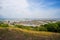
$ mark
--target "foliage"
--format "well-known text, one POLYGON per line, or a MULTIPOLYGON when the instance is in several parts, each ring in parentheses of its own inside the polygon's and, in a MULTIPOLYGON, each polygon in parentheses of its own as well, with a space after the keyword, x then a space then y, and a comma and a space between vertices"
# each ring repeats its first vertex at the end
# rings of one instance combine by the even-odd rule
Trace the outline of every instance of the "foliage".
POLYGON ((57 22, 56 23, 60 28, 60 21, 59 21, 57 22))
POLYGON ((9 25, 7 24, 0 24, 0 27, 9 27, 9 25))
POLYGON ((19 28, 23 28, 23 25, 14 25, 14 26, 19 28))
POLYGON ((16 27, 25 29, 38 31, 45 31, 56 32, 60 32, 60 22, 55 22, 57 23, 50 23, 39 26, 34 27, 32 26, 27 26, 19 25, 15 25, 16 27))
MULTIPOLYGON (((55 22, 57 23, 50 23, 38 26, 33 27, 35 26, 27 26, 19 25, 15 24, 14 27, 25 29, 38 31, 45 31, 56 32, 60 32, 60 22, 55 22)), ((9 27, 11 25, 6 24, 1 21, 0 23, 0 27, 9 27)))
POLYGON ((34 26, 32 30, 39 31, 39 27, 37 25, 35 28, 34 26))
POLYGON ((17 28, 0 28, 0 40, 60 40, 60 33, 56 33, 48 32, 43 32, 39 31, 41 32, 28 30, 23 29, 19 28, 21 29, 17 28))
POLYGON ((0 27, 8 27, 10 26, 2 21, 0 21, 0 27))
POLYGON ((44 27, 39 27, 39 31, 46 31, 48 30, 44 27))
POLYGON ((15 25, 15 27, 26 29, 31 29, 32 26, 27 26, 19 25, 15 25))
POLYGON ((45 24, 44 27, 46 27, 48 31, 57 32, 58 25, 54 23, 47 23, 49 24, 45 24))

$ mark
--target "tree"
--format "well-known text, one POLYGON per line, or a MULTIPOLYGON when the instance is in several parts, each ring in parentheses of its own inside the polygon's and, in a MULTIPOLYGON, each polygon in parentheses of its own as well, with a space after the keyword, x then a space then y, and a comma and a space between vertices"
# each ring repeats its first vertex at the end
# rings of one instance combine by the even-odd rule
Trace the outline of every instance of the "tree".
POLYGON ((46 27, 48 31, 57 32, 58 25, 55 23, 47 23, 49 24, 45 24, 44 27, 46 27))
POLYGON ((46 28, 42 26, 40 28, 39 26, 39 31, 47 31, 47 28, 46 28))
POLYGON ((58 22, 55 23, 60 27, 60 21, 58 22))

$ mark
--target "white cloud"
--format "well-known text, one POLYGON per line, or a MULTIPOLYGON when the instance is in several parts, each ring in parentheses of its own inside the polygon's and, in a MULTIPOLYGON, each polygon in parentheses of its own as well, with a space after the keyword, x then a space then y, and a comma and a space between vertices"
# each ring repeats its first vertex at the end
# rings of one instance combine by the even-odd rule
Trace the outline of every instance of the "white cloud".
POLYGON ((27 2, 27 0, 5 0, 3 1, 2 2, 2 6, 7 7, 16 7, 25 8, 29 6, 27 2))
POLYGON ((18 17, 16 16, 21 17, 27 17, 30 13, 28 9, 27 8, 29 7, 29 3, 28 5, 27 0, 5 0, 1 1, 2 3, 1 5, 3 8, 0 13, 1 14, 2 14, 7 17, 18 17))
POLYGON ((46 9, 42 7, 47 7, 49 5, 53 5, 54 3, 43 4, 43 2, 36 4, 38 3, 32 3, 30 4, 26 1, 28 0, 3 0, 1 6, 4 8, 0 10, 0 14, 2 14, 6 17, 11 18, 51 18, 56 17, 56 13, 59 12, 60 13, 60 11, 59 11, 60 9, 57 9, 47 8, 46 9), (35 7, 36 6, 38 7, 35 7), (31 8, 32 7, 34 8, 31 8), (32 9, 29 9, 30 8, 32 9))
POLYGON ((32 13, 33 17, 38 18, 54 18, 59 17, 59 14, 57 13, 60 13, 60 8, 56 8, 52 7, 54 8, 48 7, 56 4, 56 2, 52 2, 46 3, 45 1, 45 3, 42 1, 39 3, 32 2, 30 5, 32 10, 33 15, 32 13))
POLYGON ((32 12, 32 17, 37 18, 58 18, 60 14, 59 15, 60 11, 60 7, 59 9, 50 8, 46 8, 46 9, 40 7, 39 9, 37 8, 33 8, 31 12, 32 12))

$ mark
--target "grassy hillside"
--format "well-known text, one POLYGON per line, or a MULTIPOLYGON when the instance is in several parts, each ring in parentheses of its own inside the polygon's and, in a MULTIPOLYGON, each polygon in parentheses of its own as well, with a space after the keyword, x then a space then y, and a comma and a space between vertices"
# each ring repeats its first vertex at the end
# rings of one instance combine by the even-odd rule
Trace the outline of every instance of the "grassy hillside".
POLYGON ((60 40, 60 33, 54 33, 50 32, 38 31, 33 31, 24 29, 18 28, 0 28, 0 40, 60 40))

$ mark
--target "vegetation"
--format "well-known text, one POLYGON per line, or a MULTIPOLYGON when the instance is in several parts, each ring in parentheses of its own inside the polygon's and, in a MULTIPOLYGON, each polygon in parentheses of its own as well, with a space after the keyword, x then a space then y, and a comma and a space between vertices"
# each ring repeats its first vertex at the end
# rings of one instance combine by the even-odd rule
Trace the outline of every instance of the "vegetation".
POLYGON ((52 23, 50 23, 38 26, 34 27, 33 26, 29 26, 17 25, 18 24, 11 25, 1 22, 0 23, 0 40, 60 40, 60 22, 52 23), (54 32, 58 32, 59 33, 54 33, 54 32))
POLYGON ((47 30, 47 31, 54 32, 60 32, 60 31, 57 30, 60 30, 60 25, 59 27, 60 23, 59 21, 59 23, 57 22, 55 23, 50 23, 43 25, 47 30))
POLYGON ((50 32, 38 31, 33 31, 24 29, 18 28, 13 28, 9 27, 11 28, 0 28, 0 40, 60 40, 60 33, 54 33, 50 32))
POLYGON ((27 26, 19 25, 15 25, 15 27, 26 29, 38 31, 45 31, 56 32, 60 32, 60 22, 55 22, 57 23, 50 23, 39 26, 34 27, 32 26, 27 26))
MULTIPOLYGON (((35 27, 31 26, 26 26, 14 24, 13 26, 19 28, 30 30, 39 31, 44 31, 55 32, 59 32, 60 34, 60 22, 55 22, 57 23, 50 23, 38 26, 35 27)), ((1 21, 0 23, 0 27, 9 27, 11 25, 6 24, 1 21)))
POLYGON ((14 26, 19 28, 31 30, 31 26, 27 26, 19 25, 14 25, 14 26))
POLYGON ((0 27, 9 27, 9 25, 4 23, 1 21, 0 22, 0 27))

